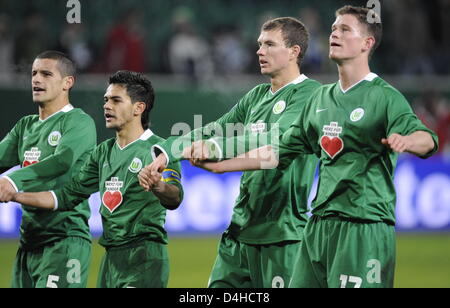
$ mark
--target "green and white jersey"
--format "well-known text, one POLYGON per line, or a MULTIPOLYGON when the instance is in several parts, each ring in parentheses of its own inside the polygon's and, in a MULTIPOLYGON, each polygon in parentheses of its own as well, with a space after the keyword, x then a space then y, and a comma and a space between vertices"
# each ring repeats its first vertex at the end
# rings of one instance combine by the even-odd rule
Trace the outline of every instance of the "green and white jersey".
POLYGON ((391 224, 395 223, 394 209, 396 198, 393 177, 398 155, 382 144, 380 140, 393 134, 408 135, 418 130, 429 132, 434 139, 435 148, 425 156, 430 156, 438 149, 437 135, 422 124, 413 112, 403 95, 375 74, 370 73, 361 81, 345 91, 342 90, 340 83, 322 86, 312 95, 310 101, 295 122, 283 136, 280 145, 279 154, 281 167, 287 166, 298 154, 315 153, 320 159, 320 168, 318 192, 313 204, 313 214, 320 216, 336 215, 346 218, 373 221, 383 221, 391 224))
MULTIPOLYGON (((249 244, 268 244, 291 240, 301 240, 303 228, 307 220, 307 200, 312 185, 317 159, 312 155, 302 155, 296 157, 290 167, 286 170, 273 169, 244 172, 240 182, 240 192, 234 206, 232 220, 228 230, 237 240, 249 244)), ((226 114, 214 122, 202 129, 202 139, 207 139, 212 137, 220 152, 228 158, 257 147, 278 140, 282 133, 288 129, 305 105, 312 92, 321 85, 317 82, 303 75, 273 94, 270 84, 263 84, 256 87, 249 92, 226 114), (227 124, 237 124, 242 123, 245 128, 244 134, 236 137, 224 138, 217 133, 218 131, 227 132, 227 124), (252 142, 255 138, 260 142, 252 142), (271 137, 270 132, 276 132, 271 137), (245 145, 239 149, 241 144, 245 145)), ((198 130, 188 135, 175 139, 170 139, 165 143, 157 145, 161 150, 167 153, 171 161, 179 159, 182 148, 178 148, 174 143, 187 144, 179 139, 188 139, 187 145, 198 136, 198 130)))
MULTIPOLYGON (((30 115, 21 119, 0 143, 0 171, 3 172, 16 165, 21 165, 22 168, 11 173, 6 177, 18 191, 34 192, 55 189, 68 182, 73 175, 77 174, 87 156, 96 147, 96 129, 93 119, 80 109, 68 105, 45 120, 40 120, 39 115, 30 115)), ((23 249, 32 249, 69 236, 78 236, 91 240, 88 224, 90 213, 89 204, 86 202, 68 212, 56 212, 52 213, 24 205, 20 230, 20 244, 23 249)))
MULTIPOLYGON (((103 233, 99 241, 100 245, 107 247, 119 246, 143 239, 150 239, 167 244, 167 235, 164 227, 166 212, 166 208, 162 206, 158 198, 151 192, 147 192, 139 185, 138 174, 141 169, 153 161, 149 151, 152 145, 163 142, 163 139, 153 134, 150 130, 146 130, 140 138, 123 148, 118 145, 115 138, 107 140, 98 145, 86 161, 80 171, 71 181, 62 188, 53 192, 56 200, 58 213, 75 208, 79 202, 86 199, 93 193, 99 191, 101 199, 100 213, 102 217, 103 233)), ((182 193, 179 162, 169 165, 163 173, 163 178, 165 182, 175 185, 180 188, 180 198, 182 193)))

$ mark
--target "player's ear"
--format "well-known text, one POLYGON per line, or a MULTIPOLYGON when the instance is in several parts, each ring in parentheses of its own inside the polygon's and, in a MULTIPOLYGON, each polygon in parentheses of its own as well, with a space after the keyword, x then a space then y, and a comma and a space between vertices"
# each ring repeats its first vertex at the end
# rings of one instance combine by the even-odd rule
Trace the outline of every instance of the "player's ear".
POLYGON ((363 53, 364 52, 371 50, 375 44, 375 38, 373 36, 369 36, 365 38, 364 41, 362 49, 363 53))
POLYGON ((136 116, 140 115, 145 111, 146 105, 144 102, 138 102, 134 103, 134 115, 136 116))
POLYGON ((293 45, 291 48, 291 52, 292 60, 293 58, 296 62, 299 56, 302 51, 300 46, 298 45, 293 45))
POLYGON ((67 76, 63 78, 63 90, 66 91, 70 90, 73 86, 75 82, 75 78, 72 76, 67 76))

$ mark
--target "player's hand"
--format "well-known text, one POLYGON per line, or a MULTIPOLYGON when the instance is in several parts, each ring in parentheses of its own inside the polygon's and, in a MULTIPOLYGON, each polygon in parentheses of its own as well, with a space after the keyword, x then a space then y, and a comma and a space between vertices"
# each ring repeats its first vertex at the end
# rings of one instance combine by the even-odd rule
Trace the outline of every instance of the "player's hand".
POLYGON ((190 146, 185 148, 184 149, 182 153, 182 158, 185 159, 190 160, 192 156, 191 157, 192 147, 190 146))
POLYGON ((14 188, 10 182, 4 178, 1 178, 0 181, 0 202, 7 202, 11 201, 16 193, 15 189, 14 188))
POLYGON ((398 153, 402 153, 406 151, 411 147, 411 142, 409 137, 407 136, 403 136, 395 133, 386 138, 388 139, 384 138, 381 141, 381 143, 388 147, 390 149, 398 153))
POLYGON ((201 162, 209 159, 210 157, 209 149, 205 141, 197 141, 191 144, 191 156, 190 161, 192 165, 196 165, 201 162))
POLYGON ((142 169, 139 174, 138 177, 140 185, 147 191, 150 191, 160 181, 162 172, 165 168, 167 164, 167 160, 163 154, 160 154, 153 162, 142 169))
POLYGON ((140 185, 144 188, 145 191, 152 191, 158 184, 161 181, 162 173, 155 171, 151 171, 150 166, 150 165, 141 170, 138 176, 139 181, 140 185))
POLYGON ((151 191, 158 190, 159 184, 161 184, 162 173, 156 172, 152 172, 149 174, 147 173, 139 174, 139 180, 142 187, 147 191, 151 191))

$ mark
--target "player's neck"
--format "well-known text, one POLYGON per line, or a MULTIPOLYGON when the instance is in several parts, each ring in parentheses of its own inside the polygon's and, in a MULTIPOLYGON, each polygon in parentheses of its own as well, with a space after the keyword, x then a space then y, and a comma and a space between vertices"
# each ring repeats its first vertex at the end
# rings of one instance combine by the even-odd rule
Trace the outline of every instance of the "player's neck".
POLYGON ((68 98, 60 98, 62 99, 57 99, 51 102, 39 103, 39 119, 44 120, 62 109, 66 106, 70 104, 68 98))
POLYGON ((341 86, 344 91, 346 90, 361 80, 370 73, 370 69, 368 63, 366 59, 362 58, 363 59, 353 59, 350 61, 345 61, 341 63, 338 63, 339 78, 341 86))
POLYGON ((139 139, 144 132, 142 125, 139 120, 139 123, 135 122, 129 123, 126 125, 121 129, 116 132, 117 141, 118 145, 122 148, 126 147, 129 144, 139 139))
POLYGON ((276 92, 280 89, 293 81, 301 75, 300 71, 298 67, 288 69, 279 74, 275 75, 276 76, 271 76, 271 89, 274 94, 276 92))

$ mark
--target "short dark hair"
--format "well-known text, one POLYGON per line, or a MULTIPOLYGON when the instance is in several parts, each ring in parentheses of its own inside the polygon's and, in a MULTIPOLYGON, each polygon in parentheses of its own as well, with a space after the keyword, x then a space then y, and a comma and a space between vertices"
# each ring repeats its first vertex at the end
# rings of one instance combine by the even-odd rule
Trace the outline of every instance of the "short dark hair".
POLYGON ((340 15, 351 15, 357 18, 358 21, 365 26, 367 31, 370 35, 374 37, 375 43, 369 53, 369 59, 371 58, 374 52, 381 42, 382 36, 382 26, 381 19, 374 10, 363 7, 358 7, 347 5, 336 11, 336 18, 340 15), (368 16, 371 15, 376 22, 369 22, 368 16))
POLYGON ((48 50, 39 54, 36 58, 37 59, 52 59, 57 61, 57 66, 60 73, 62 77, 73 76, 75 79, 76 75, 76 66, 73 60, 66 54, 62 52, 53 50, 48 50))
POLYGON ((308 47, 309 35, 309 31, 303 23, 297 19, 292 17, 280 17, 273 19, 269 20, 262 25, 261 30, 264 31, 268 31, 280 29, 282 33, 286 46, 289 47, 296 45, 300 46, 301 50, 297 62, 300 67, 302 61, 306 53, 308 47))
POLYGON ((146 107, 141 117, 141 122, 144 129, 149 129, 149 114, 154 104, 155 96, 153 87, 149 79, 142 74, 131 71, 121 70, 109 77, 109 84, 117 84, 121 85, 126 89, 127 93, 130 97, 133 104, 137 102, 145 102, 146 107))

